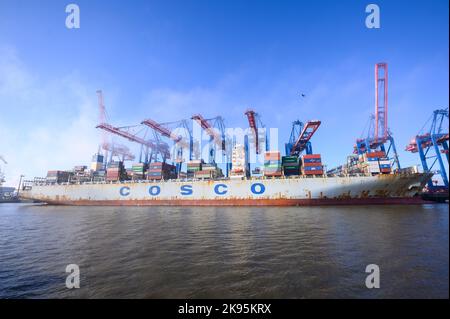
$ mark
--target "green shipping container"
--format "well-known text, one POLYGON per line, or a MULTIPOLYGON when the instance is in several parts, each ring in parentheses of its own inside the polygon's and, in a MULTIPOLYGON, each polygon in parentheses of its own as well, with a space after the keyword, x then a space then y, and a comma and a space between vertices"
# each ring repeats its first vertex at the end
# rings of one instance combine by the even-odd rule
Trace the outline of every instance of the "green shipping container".
POLYGON ((282 163, 298 163, 298 157, 296 156, 286 156, 282 157, 282 163))
POLYGON ((264 166, 265 170, 266 168, 281 169, 281 165, 277 164, 265 164, 264 166))
POLYGON ((287 166, 282 167, 286 170, 300 170, 300 166, 296 165, 290 165, 288 166, 287 166))

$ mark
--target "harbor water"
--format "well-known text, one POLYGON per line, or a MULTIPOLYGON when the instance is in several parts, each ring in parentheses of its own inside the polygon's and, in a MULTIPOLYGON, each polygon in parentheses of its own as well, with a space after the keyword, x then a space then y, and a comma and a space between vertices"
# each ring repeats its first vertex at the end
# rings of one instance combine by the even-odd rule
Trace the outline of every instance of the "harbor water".
POLYGON ((292 298, 449 298, 449 208, 446 204, 407 206, 276 207, 72 207, 22 204, 1 204, 0 209, 0 298, 292 298), (69 263, 78 265, 80 272, 80 289, 66 288, 66 267, 69 263), (367 289, 366 284, 366 265, 377 264, 380 270, 380 288, 367 289))

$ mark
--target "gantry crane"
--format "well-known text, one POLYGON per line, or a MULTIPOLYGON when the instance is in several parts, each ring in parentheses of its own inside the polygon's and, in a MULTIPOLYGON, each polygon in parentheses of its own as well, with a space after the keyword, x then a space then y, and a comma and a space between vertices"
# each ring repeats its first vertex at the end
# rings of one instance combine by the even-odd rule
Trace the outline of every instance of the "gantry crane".
MULTIPOLYGON (((431 117, 427 122, 422 129, 411 141, 406 147, 405 150, 413 153, 419 153, 419 154, 424 172, 433 172, 438 174, 441 176, 444 188, 448 189, 449 184, 448 179, 448 173, 445 168, 444 161, 441 154, 445 154, 447 162, 447 168, 449 161, 449 150, 448 146, 449 138, 449 127, 448 129, 449 112, 448 108, 444 109, 439 109, 434 111, 431 117), (424 134, 424 128, 431 119, 431 126, 424 134), (436 162, 440 165, 438 171, 432 171, 436 162), (448 124, 446 127, 444 123, 448 124)), ((432 191, 442 188, 442 185, 435 185, 432 179, 430 179, 427 184, 428 189, 432 191)))
MULTIPOLYGON (((265 145, 263 150, 267 151, 269 147, 268 138, 267 132, 259 114, 255 110, 251 109, 247 109, 244 114, 246 115, 253 139, 255 147, 255 151, 256 155, 260 154, 262 147, 261 148, 262 141, 265 145), (263 141, 260 140, 261 129, 263 129, 265 135, 263 141)), ((247 168, 247 172, 251 172, 251 162, 249 158, 250 149, 248 141, 248 137, 249 136, 245 135, 244 140, 244 146, 246 157, 247 168)), ((254 172, 259 172, 261 168, 256 167, 254 172)))
POLYGON ((400 163, 394 140, 388 126, 388 67, 387 63, 377 63, 375 66, 375 115, 371 115, 369 119, 369 128, 367 136, 368 137, 357 139, 354 148, 354 154, 363 154, 368 152, 383 151, 390 160, 393 167, 400 169, 400 163))
POLYGON ((125 146, 107 142, 106 145, 104 142, 102 145, 102 149, 106 151, 104 152, 109 152, 110 157, 108 162, 111 162, 113 157, 115 156, 119 157, 121 161, 132 161, 135 159, 135 155, 131 153, 129 149, 125 146))
MULTIPOLYGON (((251 129, 254 141, 256 154, 260 154, 261 152, 260 140, 259 135, 259 128, 264 128, 264 126, 262 122, 259 114, 257 113, 252 109, 249 109, 244 113, 247 117, 250 129, 251 129)), ((266 131, 265 142, 266 145, 265 148, 267 150, 268 146, 267 139, 267 133, 266 131)))
MULTIPOLYGON (((99 145, 98 155, 102 153, 101 150, 103 150, 104 154, 105 165, 112 161, 113 156, 117 156, 123 160, 121 161, 128 160, 132 161, 136 157, 130 152, 129 148, 124 145, 118 144, 114 142, 109 140, 108 132, 104 129, 102 132, 101 142, 99 145), (109 159, 107 158, 109 153, 109 159)), ((98 99, 99 116, 98 123, 100 124, 104 123, 108 123, 106 108, 104 102, 103 93, 101 89, 96 91, 98 99)))
POLYGON ((320 126, 321 121, 315 120, 306 122, 306 124, 298 120, 293 122, 289 142, 285 144, 286 155, 295 155, 299 156, 304 150, 308 154, 312 154, 312 146, 310 141, 312 137, 320 126))
POLYGON ((168 145, 165 143, 156 142, 139 137, 137 134, 133 134, 128 131, 131 127, 115 127, 107 123, 101 123, 96 127, 122 137, 130 141, 137 143, 146 148, 146 154, 144 162, 147 163, 152 161, 152 159, 157 160, 158 153, 160 155, 164 163, 166 159, 170 158, 170 151, 168 145), (150 149, 152 152, 149 158, 148 156, 148 152, 150 149))
POLYGON ((225 128, 224 121, 221 116, 213 117, 215 118, 205 119, 201 114, 196 114, 191 117, 207 134, 210 138, 208 145, 209 147, 208 153, 209 157, 209 163, 215 163, 215 159, 217 154, 217 147, 220 151, 222 156, 222 162, 224 162, 223 160, 225 157, 226 176, 228 176, 231 164, 229 158, 229 153, 226 149, 225 128))
POLYGON ((176 121, 178 122, 163 123, 159 123, 151 119, 146 119, 140 123, 151 128, 162 136, 166 137, 170 139, 174 142, 174 158, 176 163, 177 173, 181 171, 182 163, 184 159, 184 150, 187 150, 188 154, 188 159, 191 160, 193 151, 193 143, 192 132, 189 127, 186 120, 176 121), (172 130, 168 127, 171 126, 174 125, 180 128, 184 129, 185 133, 187 132, 189 142, 186 141, 186 138, 181 135, 177 134, 177 130, 172 130))

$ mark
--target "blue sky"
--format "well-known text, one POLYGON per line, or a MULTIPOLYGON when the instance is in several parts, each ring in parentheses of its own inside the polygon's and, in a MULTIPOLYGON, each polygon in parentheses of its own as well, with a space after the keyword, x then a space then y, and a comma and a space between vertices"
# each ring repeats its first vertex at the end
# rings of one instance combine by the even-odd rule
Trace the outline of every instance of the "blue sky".
POLYGON ((246 126, 243 113, 248 106, 257 109, 267 127, 279 127, 280 145, 288 139, 292 120, 320 119, 323 123, 313 140, 314 151, 322 153, 324 162, 330 166, 339 165, 351 151, 355 139, 361 135, 369 115, 374 109, 374 63, 384 61, 389 63, 389 125, 400 151, 400 160, 404 166, 419 164, 418 156, 402 151, 410 138, 417 133, 434 109, 449 106, 449 84, 448 1, 311 1, 201 0, 159 1, 71 1, 79 5, 81 13, 81 28, 70 30, 65 27, 67 1, 20 1, 0 0, 0 133, 2 137, 0 152, 10 162, 6 168, 8 180, 14 183, 21 172, 29 177, 45 175, 47 169, 65 169, 79 163, 88 163, 97 146, 100 136, 94 127, 97 120, 96 90, 102 88, 111 122, 118 125, 137 123, 148 117, 161 121, 179 120, 201 112, 206 118, 222 114, 228 127, 246 126), (378 4, 381 11, 381 29, 365 28, 365 6, 370 3, 378 4), (306 98, 300 100, 298 92, 306 92, 306 98))

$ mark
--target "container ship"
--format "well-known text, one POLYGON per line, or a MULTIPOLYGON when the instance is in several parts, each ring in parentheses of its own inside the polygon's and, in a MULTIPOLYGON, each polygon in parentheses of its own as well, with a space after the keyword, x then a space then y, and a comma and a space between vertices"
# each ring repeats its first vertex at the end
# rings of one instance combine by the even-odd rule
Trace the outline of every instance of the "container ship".
MULTIPOLYGON (((49 171, 46 178, 24 183, 21 197, 56 205, 165 206, 171 205, 194 206, 288 206, 380 204, 416 204, 424 201, 417 196, 431 176, 426 173, 420 173, 415 169, 405 169, 395 172, 390 170, 381 158, 360 155, 359 173, 355 173, 354 168, 347 167, 338 174, 324 172, 320 154, 306 154, 302 156, 281 156, 279 151, 267 151, 264 155, 265 162, 262 172, 255 172, 250 176, 243 156, 244 148, 238 145, 234 147, 232 161, 234 165, 228 177, 223 176, 222 171, 217 165, 197 160, 187 162, 187 173, 177 172, 175 166, 161 162, 147 164, 137 163, 127 170, 121 162, 111 162, 106 170, 95 170, 82 166, 75 167, 73 171, 49 171)), ((103 159, 101 155, 95 155, 96 161, 91 164, 93 169, 99 168, 103 159)))
POLYGON ((97 91, 100 114, 100 123, 97 127, 103 131, 103 142, 89 169, 85 166, 77 166, 71 171, 49 171, 46 177, 24 183, 21 194, 23 198, 38 200, 52 204, 77 205, 134 205, 253 206, 337 205, 356 204, 404 204, 425 202, 420 195, 426 184, 432 189, 432 165, 428 167, 426 154, 431 147, 436 150, 445 186, 443 194, 448 193, 448 182, 440 153, 445 153, 448 161, 448 135, 438 123, 444 123, 444 118, 448 119, 448 109, 435 111, 432 128, 440 127, 437 133, 432 130, 428 134, 417 136, 406 150, 421 153, 423 172, 419 172, 417 167, 401 168, 393 136, 388 128, 387 81, 387 63, 376 63, 375 68, 375 113, 370 118, 366 137, 357 139, 352 153, 345 164, 326 171, 320 154, 313 153, 311 139, 322 122, 318 120, 303 122, 298 120, 293 122, 289 140, 285 145, 285 156, 281 156, 281 151, 268 150, 268 136, 259 114, 250 108, 244 113, 248 121, 248 126, 243 143, 230 142, 226 137, 222 116, 208 119, 199 114, 191 116, 192 128, 188 119, 167 123, 160 123, 151 119, 145 119, 138 125, 126 127, 117 127, 107 123, 102 91, 97 91), (133 161, 134 157, 125 146, 109 143, 105 134, 110 134, 140 145, 141 151, 140 161, 129 168, 125 168, 125 162, 133 161), (209 137, 208 163, 195 153, 193 134, 194 123, 209 137), (260 156, 257 162, 252 160, 252 165, 259 161, 259 167, 251 167, 249 159, 250 150, 260 156), (226 157, 220 169, 216 162, 216 155, 220 153, 226 157), (150 141, 144 128, 153 132, 156 139, 150 141), (132 131, 135 127, 145 133, 143 137, 132 131), (172 152, 165 141, 174 142, 172 152), (167 163, 166 158, 174 158, 173 165, 167 163), (116 161, 111 160, 113 155, 120 158, 116 161), (143 150, 147 150, 142 161, 143 150))

